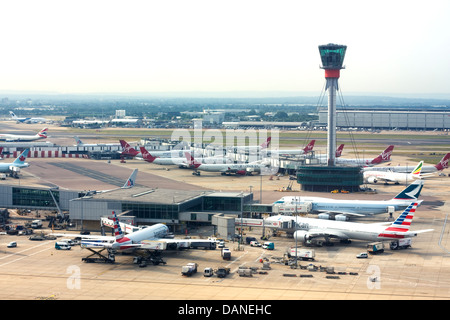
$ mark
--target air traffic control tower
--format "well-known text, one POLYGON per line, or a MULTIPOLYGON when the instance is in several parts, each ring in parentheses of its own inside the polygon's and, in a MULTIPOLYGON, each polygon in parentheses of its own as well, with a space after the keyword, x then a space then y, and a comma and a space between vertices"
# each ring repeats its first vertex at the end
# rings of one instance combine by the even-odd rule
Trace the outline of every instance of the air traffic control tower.
POLYGON ((301 189, 307 191, 329 192, 333 190, 343 190, 355 192, 359 190, 359 186, 363 183, 363 176, 360 167, 352 167, 336 166, 336 94, 339 89, 338 84, 338 80, 340 76, 340 70, 344 68, 343 63, 347 47, 346 45, 331 44, 320 45, 319 50, 322 64, 321 68, 325 70, 325 75, 326 83, 325 90, 328 90, 328 120, 327 143, 327 166, 303 166, 298 169, 297 176, 297 181, 302 185, 301 189))

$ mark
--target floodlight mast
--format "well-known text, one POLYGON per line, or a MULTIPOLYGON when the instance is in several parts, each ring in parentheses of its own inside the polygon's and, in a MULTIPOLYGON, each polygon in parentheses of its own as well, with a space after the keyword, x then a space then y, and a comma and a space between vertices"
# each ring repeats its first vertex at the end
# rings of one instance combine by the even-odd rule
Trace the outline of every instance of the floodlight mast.
POLYGON ((328 166, 335 166, 336 160, 335 156, 336 148, 336 91, 339 90, 338 85, 338 80, 340 76, 340 69, 343 69, 343 62, 347 46, 329 43, 329 44, 319 46, 319 50, 321 57, 322 65, 321 69, 325 69, 326 86, 325 90, 328 90, 328 119, 327 142, 327 162, 328 166))

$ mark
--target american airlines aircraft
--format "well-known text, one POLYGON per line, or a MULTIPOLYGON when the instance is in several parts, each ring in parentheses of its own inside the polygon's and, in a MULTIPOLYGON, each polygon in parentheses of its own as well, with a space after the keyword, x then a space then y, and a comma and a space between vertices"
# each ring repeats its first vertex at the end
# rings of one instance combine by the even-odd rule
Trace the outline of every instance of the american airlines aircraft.
MULTIPOLYGON (((294 239, 305 242, 318 238, 324 238, 328 243, 331 238, 336 238, 342 240, 363 240, 368 241, 391 240, 414 237, 421 233, 433 231, 433 229, 428 229, 416 231, 411 231, 410 229, 418 204, 417 202, 412 202, 400 215, 395 221, 388 225, 377 223, 371 224, 351 222, 333 221, 309 218, 296 217, 297 225, 297 231, 294 232, 294 239)), ((281 219, 286 216, 275 216, 267 219, 281 219)), ((290 217, 291 221, 294 218, 290 217)))
POLYGON ((316 197, 299 197, 289 196, 283 197, 274 203, 274 206, 278 206, 286 214, 291 214, 296 212, 297 206, 307 204, 311 204, 311 214, 318 214, 318 218, 323 219, 329 219, 333 217, 337 220, 344 221, 348 220, 348 216, 360 217, 369 216, 377 214, 381 214, 404 209, 414 200, 419 206, 423 200, 418 200, 424 183, 424 180, 417 180, 411 184, 390 200, 339 200, 330 198, 316 197))
POLYGON ((0 141, 12 142, 17 141, 33 141, 47 138, 47 134, 48 128, 44 128, 38 133, 34 135, 25 135, 5 134, 0 134, 0 141))
POLYGON ((83 142, 78 136, 74 136, 75 142, 76 140, 76 145, 74 146, 86 147, 109 146, 117 146, 119 145, 114 143, 106 144, 89 144, 83 143, 83 142))

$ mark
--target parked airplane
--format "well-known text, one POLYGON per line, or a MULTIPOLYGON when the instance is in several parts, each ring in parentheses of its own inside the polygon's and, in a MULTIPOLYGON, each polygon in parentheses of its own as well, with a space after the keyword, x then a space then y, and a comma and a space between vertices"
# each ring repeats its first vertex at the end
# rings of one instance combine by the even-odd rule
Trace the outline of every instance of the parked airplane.
POLYGON ((418 200, 424 183, 424 180, 416 180, 393 198, 389 200, 346 200, 318 197, 301 197, 287 196, 283 197, 274 203, 274 211, 276 206, 278 211, 287 214, 291 214, 297 212, 298 206, 311 204, 310 213, 317 214, 319 219, 329 219, 334 217, 337 220, 344 221, 348 220, 348 216, 362 217, 386 213, 404 209, 413 201, 417 202, 420 206, 422 200, 418 200))
POLYGON ((193 167, 196 171, 192 174, 199 175, 201 174, 197 170, 212 172, 219 172, 223 175, 237 174, 240 175, 248 175, 254 173, 254 172, 259 173, 263 170, 269 167, 270 165, 260 161, 251 163, 223 163, 201 163, 195 160, 193 156, 186 152, 185 154, 188 164, 193 167))
MULTIPOLYGON (((378 223, 371 224, 351 222, 335 221, 329 221, 311 218, 296 217, 297 225, 298 230, 294 232, 294 239, 301 241, 306 242, 319 238, 324 238, 328 243, 331 238, 335 238, 347 241, 352 239, 357 240, 373 241, 386 240, 391 240, 414 237, 421 233, 433 231, 433 229, 429 229, 416 231, 409 231, 418 203, 413 201, 401 214, 397 219, 388 226, 378 223)), ((286 216, 275 216, 266 219, 286 219, 286 216)), ((294 219, 292 216, 290 220, 294 219)))
POLYGON ((95 190, 94 191, 90 191, 84 196, 87 196, 99 193, 104 193, 120 189, 128 189, 134 187, 136 179, 137 173, 138 173, 138 169, 134 169, 131 174, 122 187, 114 189, 104 190, 99 191, 95 190))
POLYGON ((47 134, 48 128, 44 128, 38 133, 34 135, 25 135, 5 134, 0 134, 0 141, 12 142, 17 141, 33 141, 47 138, 47 134))
POLYGON ((421 172, 423 165, 423 161, 420 161, 418 165, 409 173, 396 172, 388 171, 375 171, 368 170, 363 172, 363 178, 365 183, 375 184, 379 181, 384 181, 385 184, 388 184, 388 182, 392 182, 396 184, 404 183, 406 184, 417 179, 423 179, 421 172))
POLYGON ((266 149, 269 147, 271 141, 271 137, 268 137, 265 142, 261 144, 256 146, 252 145, 246 146, 228 146, 223 149, 225 149, 227 153, 240 153, 245 152, 256 153, 266 149))
MULTIPOLYGON (((164 224, 159 223, 151 226, 139 229, 125 235, 120 226, 119 220, 115 212, 116 211, 112 211, 113 216, 112 219, 114 223, 114 236, 82 235, 81 247, 89 249, 93 254, 106 258, 99 253, 106 248, 111 256, 118 251, 128 251, 143 250, 147 252, 160 252, 167 249, 173 249, 189 247, 191 243, 197 242, 206 243, 210 242, 210 248, 215 248, 215 241, 202 239, 176 239, 170 236, 168 227, 164 224), (93 251, 94 248, 102 250, 100 251, 93 251)), ((53 234, 57 236, 74 237, 80 237, 80 234, 53 234)), ((150 257, 155 264, 162 262, 161 258, 156 258, 153 254, 150 257)))
MULTIPOLYGON (((448 164, 450 157, 450 153, 448 153, 444 155, 444 157, 435 165, 423 165, 421 171, 422 175, 424 173, 433 173, 441 171, 447 168, 448 168, 448 164)), ((375 167, 365 168, 362 170, 367 171, 388 171, 397 172, 408 173, 412 170, 410 166, 385 166, 381 167, 377 166, 375 167)))
MULTIPOLYGON (((135 157, 136 159, 145 160, 142 156, 141 152, 132 147, 131 145, 124 140, 119 140, 122 147, 122 151, 120 155, 130 157, 135 157)), ((185 150, 173 149, 174 150, 166 151, 152 151, 152 156, 155 156, 163 158, 168 158, 183 157, 185 151, 190 152, 189 150, 185 150)))
POLYGON ((312 151, 315 143, 315 140, 311 140, 303 149, 284 149, 278 150, 264 149, 267 154, 267 156, 275 155, 282 156, 301 155, 306 154, 311 151, 312 151))
POLYGON ((18 122, 27 123, 44 123, 48 121, 48 119, 40 117, 26 118, 20 118, 15 115, 14 112, 10 111, 9 110, 10 116, 11 114, 12 119, 18 122))
POLYGON ((20 169, 24 168, 29 167, 29 164, 25 162, 27 155, 28 157, 29 149, 25 149, 13 162, 9 163, 3 163, 5 162, 0 163, 0 172, 4 173, 8 173, 12 176, 18 177, 17 176, 20 171, 20 169))
POLYGON ((77 136, 74 136, 75 142, 76 140, 76 145, 74 146, 86 147, 109 146, 117 146, 118 144, 111 143, 109 144, 89 144, 83 143, 81 139, 77 136))
POLYGON ((355 166, 371 166, 379 164, 383 162, 386 162, 391 160, 391 155, 394 148, 394 146, 390 145, 378 156, 372 159, 354 159, 336 158, 336 164, 345 164, 355 166))

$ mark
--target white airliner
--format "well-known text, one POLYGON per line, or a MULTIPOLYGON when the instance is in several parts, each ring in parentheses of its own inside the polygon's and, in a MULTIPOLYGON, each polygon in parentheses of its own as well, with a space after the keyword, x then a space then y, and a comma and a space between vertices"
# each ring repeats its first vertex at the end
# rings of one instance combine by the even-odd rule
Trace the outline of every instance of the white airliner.
POLYGON ((21 142, 19 141, 25 142, 29 141, 33 141, 47 138, 47 134, 48 128, 44 128, 38 133, 34 135, 25 135, 5 134, 0 134, 0 141, 12 142, 16 141, 21 142))
MULTIPOLYGON (((142 160, 146 160, 142 157, 142 153, 134 148, 128 143, 124 140, 119 140, 122 147, 121 155, 131 157, 142 160)), ((157 157, 164 158, 170 158, 183 157, 184 153, 187 152, 191 152, 188 150, 172 149, 174 150, 164 151, 151 151, 152 155, 157 157)))
POLYGON ((386 185, 388 182, 392 182, 396 184, 402 183, 406 184, 417 179, 421 179, 424 177, 421 172, 423 165, 423 161, 420 161, 418 165, 409 173, 396 172, 388 171, 382 171, 368 170, 363 172, 363 178, 365 183, 375 184, 380 181, 383 181, 386 185))
POLYGON ((0 163, 0 172, 4 173, 8 173, 12 176, 17 176, 18 172, 20 172, 20 169, 24 168, 29 167, 29 164, 25 162, 27 155, 28 157, 29 149, 25 149, 14 161, 10 163, 6 163, 4 162, 0 163))
POLYGON ((251 163, 214 163, 201 163, 195 160, 193 156, 189 153, 185 153, 186 158, 189 165, 196 170, 193 174, 200 175, 200 174, 197 170, 205 171, 210 172, 219 172, 223 175, 237 174, 238 175, 248 175, 254 173, 261 173, 262 170, 269 169, 270 164, 263 162, 258 161, 251 163))
POLYGON ((390 145, 378 156, 372 159, 354 159, 336 158, 336 164, 340 164, 356 166, 371 166, 379 164, 383 162, 386 162, 391 160, 391 155, 394 148, 394 146, 390 145))
POLYGON ((275 150, 270 149, 266 149, 264 150, 267 154, 267 156, 276 155, 280 156, 284 156, 301 155, 306 154, 311 151, 312 151, 315 143, 315 140, 311 140, 303 149, 282 149, 278 150, 274 149, 275 150))
MULTIPOLYGON (((411 224, 418 205, 417 202, 412 202, 400 215, 396 220, 389 225, 377 223, 370 224, 364 223, 348 222, 297 217, 296 218, 290 217, 290 221, 297 221, 297 231, 294 232, 294 239, 301 241, 306 242, 319 238, 324 238, 328 243, 331 238, 336 238, 342 240, 363 240, 368 241, 391 240, 414 237, 421 233, 433 231, 433 229, 428 229, 416 231, 410 231, 411 224)), ((286 216, 275 216, 266 219, 277 220, 286 219, 286 216)))
POLYGON ((227 153, 239 153, 246 152, 253 153, 257 153, 268 148, 270 144, 271 140, 271 137, 268 137, 265 142, 259 145, 239 146, 228 146, 223 149, 225 149, 227 153))
MULTIPOLYGON (((448 164, 450 157, 450 153, 448 153, 444 155, 444 157, 435 165, 423 165, 422 168, 421 173, 435 173, 443 170, 447 168, 448 168, 448 164)), ((374 166, 376 167, 364 168, 362 169, 365 171, 389 171, 396 172, 409 173, 411 170, 411 166, 374 166)))
POLYGON ((12 119, 18 122, 27 123, 45 123, 50 120, 40 117, 25 118, 21 117, 21 118, 16 116, 13 111, 9 111, 10 115, 11 115, 12 119))
POLYGON ((305 197, 285 196, 272 204, 277 208, 279 212, 284 212, 284 214, 291 214, 297 212, 298 206, 310 204, 311 206, 310 213, 314 214, 318 214, 318 218, 323 219, 329 219, 333 217, 337 220, 344 221, 348 220, 348 216, 362 217, 386 213, 390 211, 404 210, 413 200, 419 204, 423 201, 418 199, 424 184, 424 180, 416 180, 393 198, 389 200, 347 200, 317 197, 305 197))
POLYGON ((53 234, 57 236, 72 237, 81 237, 81 248, 87 248, 95 254, 102 255, 92 249, 96 248, 102 250, 107 249, 110 254, 120 251, 127 251, 142 250, 150 252, 158 252, 169 249, 184 248, 189 247, 191 243, 199 242, 204 243, 210 243, 210 248, 215 248, 215 240, 197 239, 176 239, 170 236, 168 227, 164 224, 159 223, 154 225, 143 228, 125 235, 120 226, 120 223, 115 211, 112 211, 114 227, 114 236, 81 235, 77 234, 53 234))
POLYGON ((120 145, 116 143, 104 144, 89 144, 83 143, 81 139, 77 136, 74 136, 75 142, 76 140, 76 145, 74 146, 86 147, 109 146, 117 146, 120 145))

